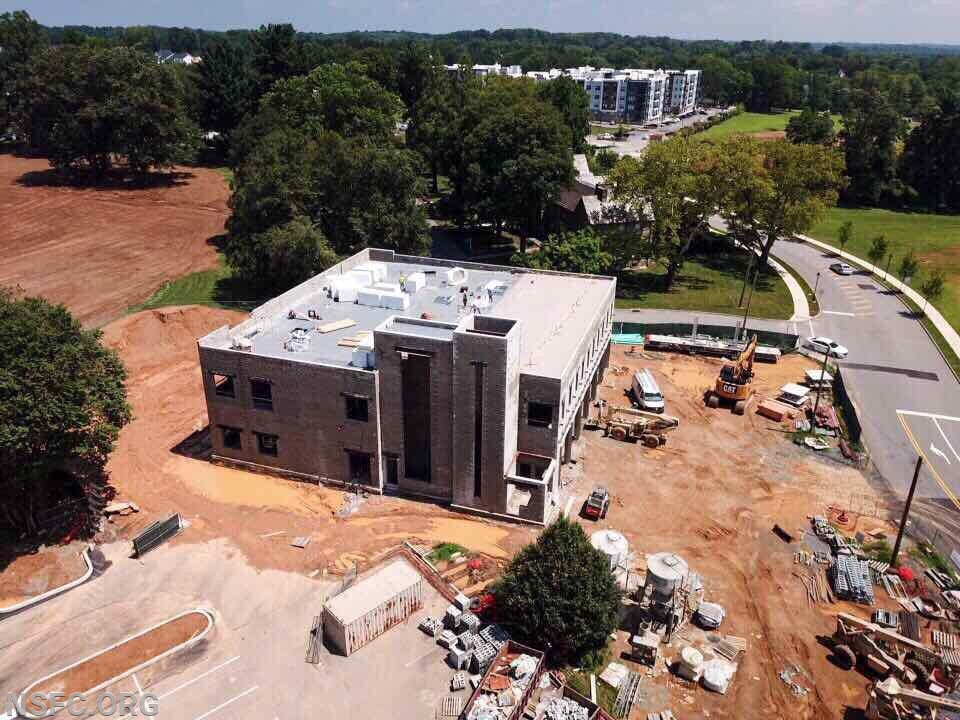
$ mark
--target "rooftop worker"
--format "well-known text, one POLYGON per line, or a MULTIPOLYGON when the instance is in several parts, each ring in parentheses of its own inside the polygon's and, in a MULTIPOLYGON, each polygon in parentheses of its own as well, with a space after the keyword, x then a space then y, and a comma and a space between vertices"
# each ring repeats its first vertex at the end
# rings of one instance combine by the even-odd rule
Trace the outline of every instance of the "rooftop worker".
POLYGON ((399 285, 402 292, 405 288, 405 283, 406 279, 405 275, 401 274, 399 278, 399 285))

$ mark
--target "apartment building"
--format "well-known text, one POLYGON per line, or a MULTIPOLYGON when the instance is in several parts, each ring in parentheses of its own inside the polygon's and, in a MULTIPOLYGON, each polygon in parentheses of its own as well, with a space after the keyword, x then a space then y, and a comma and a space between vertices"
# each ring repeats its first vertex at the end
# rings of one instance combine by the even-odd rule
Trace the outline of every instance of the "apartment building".
MULTIPOLYGON (((472 71, 475 76, 483 78, 491 76, 503 76, 515 78, 519 78, 523 76, 523 72, 521 66, 517 65, 504 66, 498 63, 493 64, 476 64, 472 66, 472 71)), ((461 67, 458 63, 444 66, 448 73, 455 73, 461 71, 461 67)))
POLYGON ((666 111, 673 115, 683 116, 693 113, 698 103, 701 90, 701 82, 702 70, 666 70, 667 80, 665 99, 665 105, 666 111))
POLYGON ((366 249, 254 310, 249 319, 232 328, 224 326, 197 341, 215 460, 309 480, 429 498, 471 511, 543 524, 557 513, 561 466, 569 461, 607 360, 616 285, 614 278, 528 270, 400 255, 388 250, 366 249))

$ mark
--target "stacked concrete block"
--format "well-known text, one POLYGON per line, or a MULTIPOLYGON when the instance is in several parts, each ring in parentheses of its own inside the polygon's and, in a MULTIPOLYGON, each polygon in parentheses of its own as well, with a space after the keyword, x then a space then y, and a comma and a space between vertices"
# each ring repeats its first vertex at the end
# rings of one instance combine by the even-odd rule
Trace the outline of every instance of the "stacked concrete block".
POLYGON ((437 638, 437 642, 440 646, 448 649, 456 644, 457 640, 457 636, 450 630, 443 630, 437 638))
POLYGON ((428 616, 422 620, 418 626, 419 629, 435 639, 442 630, 442 624, 440 621, 428 616))
POLYGON ((449 605, 445 613, 444 620, 444 626, 455 631, 459 624, 462 616, 462 610, 454 605, 449 605))
POLYGON ((471 612, 467 611, 462 614, 460 619, 459 628, 462 630, 476 635, 479 631, 481 622, 479 618, 471 612))
POLYGON ((473 654, 473 650, 467 650, 454 646, 450 648, 448 655, 448 661, 451 666, 458 670, 469 668, 473 654))
POLYGON ((474 642, 474 635, 469 631, 465 631, 457 636, 457 640, 458 644, 461 648, 469 650, 473 648, 474 642))

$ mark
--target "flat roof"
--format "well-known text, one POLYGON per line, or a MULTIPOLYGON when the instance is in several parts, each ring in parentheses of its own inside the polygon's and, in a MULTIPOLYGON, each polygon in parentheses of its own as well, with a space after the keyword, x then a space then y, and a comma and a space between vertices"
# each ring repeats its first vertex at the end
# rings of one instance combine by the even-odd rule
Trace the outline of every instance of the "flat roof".
POLYGON ((341 625, 346 626, 359 619, 380 605, 388 601, 400 593, 414 586, 423 579, 419 572, 405 560, 399 558, 379 569, 336 596, 327 601, 324 609, 333 616, 341 625))
POLYGON ((521 325, 521 372, 550 377, 560 377, 578 346, 590 328, 612 289, 614 280, 610 278, 529 273, 519 276, 494 309, 493 314, 519 321, 521 325))
POLYGON ((217 331, 200 340, 201 346, 232 350, 232 336, 248 338, 252 347, 238 352, 293 361, 351 367, 357 339, 381 326, 383 331, 452 341, 452 327, 474 312, 469 298, 478 293, 481 297, 480 314, 520 321, 521 372, 558 378, 616 282, 613 278, 537 272, 497 265, 465 263, 466 279, 461 285, 446 285, 443 273, 459 264, 404 256, 392 261, 377 261, 386 267, 387 275, 381 282, 394 283, 416 272, 425 273, 426 285, 415 293, 408 293, 411 305, 405 310, 334 301, 324 289, 326 282, 341 274, 339 265, 299 286, 305 291, 291 290, 291 302, 282 305, 272 301, 254 310, 250 318, 226 333, 217 331), (323 326, 348 320, 353 324, 328 332, 319 332, 323 326), (305 342, 290 342, 295 330, 301 330, 305 342), (488 294, 484 288, 493 281, 500 287, 488 294), (467 288, 468 306, 464 306, 461 287, 467 288), (395 322, 383 326, 392 317, 395 322))

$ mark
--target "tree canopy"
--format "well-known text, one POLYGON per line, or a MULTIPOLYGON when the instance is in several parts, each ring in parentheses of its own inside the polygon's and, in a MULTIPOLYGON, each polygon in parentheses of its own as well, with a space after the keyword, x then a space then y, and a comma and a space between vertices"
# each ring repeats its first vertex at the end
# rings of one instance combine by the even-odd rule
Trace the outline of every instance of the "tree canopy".
POLYGON ((104 467, 121 428, 131 419, 124 386, 125 370, 115 353, 99 344, 100 332, 84 330, 63 306, 51 304, 41 298, 20 298, 0 288, 0 465, 2 472, 3 501, 0 505, 0 521, 18 535, 37 532, 41 515, 46 519, 57 514, 54 508, 65 507, 74 519, 85 522, 105 482, 104 467))
POLYGON ((831 145, 835 141, 836 135, 834 124, 829 112, 818 112, 810 108, 806 108, 798 115, 790 118, 786 128, 786 136, 792 143, 805 143, 831 145))
POLYGON ((875 205, 897 192, 896 183, 896 146, 903 136, 906 127, 902 117, 886 96, 875 88, 855 91, 850 107, 843 117, 844 126, 841 135, 845 156, 846 172, 850 179, 846 194, 848 201, 875 205))
POLYGON ((598 275, 608 273, 613 266, 614 258, 605 248, 603 239, 590 229, 549 236, 542 244, 537 253, 517 253, 511 260, 513 265, 537 269, 598 275))
POLYGON ((580 525, 562 516, 540 534, 536 542, 521 549, 492 589, 500 622, 521 642, 545 650, 552 664, 576 664, 589 653, 598 651, 607 646, 610 633, 615 630, 622 596, 611 572, 608 558, 592 546, 580 525))
POLYGON ((941 105, 925 116, 919 126, 912 129, 906 139, 902 156, 899 161, 900 173, 903 179, 916 193, 918 203, 932 210, 943 212, 960 212, 960 95, 949 95, 942 100, 941 105))
POLYGON ((18 81, 18 93, 23 99, 17 111, 17 123, 34 147, 47 155, 54 168, 75 174, 87 173, 98 181, 110 170, 116 157, 124 159, 131 170, 141 176, 153 169, 161 169, 192 158, 197 149, 198 133, 187 112, 183 80, 176 67, 158 64, 142 52, 125 47, 105 48, 68 46, 55 49, 47 48, 35 55, 29 69, 18 81))

